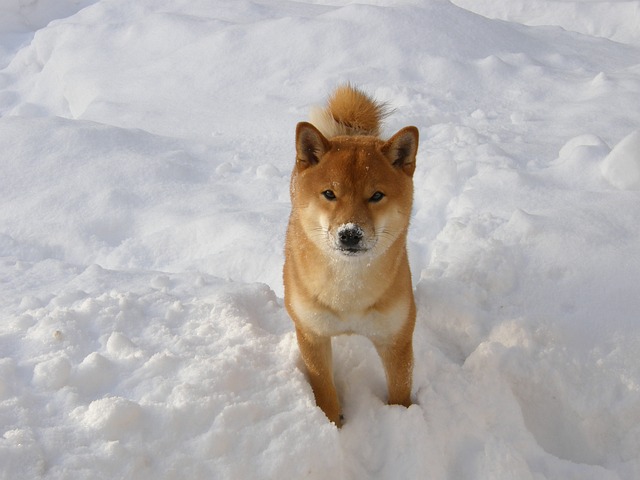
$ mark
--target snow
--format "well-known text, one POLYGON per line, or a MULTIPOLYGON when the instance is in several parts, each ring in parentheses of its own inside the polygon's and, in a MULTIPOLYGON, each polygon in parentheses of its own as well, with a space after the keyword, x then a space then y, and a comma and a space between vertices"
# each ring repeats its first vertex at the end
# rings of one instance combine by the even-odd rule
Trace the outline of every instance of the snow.
POLYGON ((612 185, 621 189, 640 189, 640 130, 636 130, 621 140, 602 162, 602 174, 612 185))
POLYGON ((106 478, 521 479, 640 479, 640 88, 639 1, 540 0, 312 1, 10 1, 0 6, 0 396, 0 479, 106 478), (414 406, 386 406, 384 373, 373 347, 362 337, 341 337, 334 340, 335 373, 347 423, 338 431, 316 406, 300 362, 293 327, 283 308, 281 272, 296 124, 338 84, 351 81, 397 109, 387 121, 385 135, 414 124, 421 132, 409 250, 418 308, 415 338, 414 406))

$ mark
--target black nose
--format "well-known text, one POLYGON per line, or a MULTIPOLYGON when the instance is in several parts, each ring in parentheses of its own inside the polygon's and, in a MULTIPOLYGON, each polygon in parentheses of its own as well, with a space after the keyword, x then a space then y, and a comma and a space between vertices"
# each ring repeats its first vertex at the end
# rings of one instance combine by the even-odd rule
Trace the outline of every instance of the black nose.
POLYGON ((338 235, 341 246, 345 248, 354 248, 358 246, 363 237, 363 233, 361 229, 356 226, 351 227, 345 227, 338 231, 338 235))

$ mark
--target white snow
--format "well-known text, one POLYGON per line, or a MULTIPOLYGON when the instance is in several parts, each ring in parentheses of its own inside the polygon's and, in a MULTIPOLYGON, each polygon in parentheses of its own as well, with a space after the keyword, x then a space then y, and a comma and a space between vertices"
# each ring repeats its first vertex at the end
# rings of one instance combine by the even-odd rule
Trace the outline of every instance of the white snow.
POLYGON ((640 1, 538 0, 311 1, 9 0, 0 9, 0 479, 277 479, 486 479, 636 480, 640 474, 640 1), (413 407, 386 406, 384 373, 373 347, 362 337, 341 337, 334 341, 335 373, 347 424, 338 431, 316 406, 301 366, 293 328, 283 307, 281 275, 295 125, 337 85, 349 80, 396 108, 385 129, 386 135, 412 123, 421 133, 409 248, 418 307, 413 407))
POLYGON ((611 184, 621 189, 640 189, 640 129, 631 133, 619 142, 602 162, 602 174, 611 184))

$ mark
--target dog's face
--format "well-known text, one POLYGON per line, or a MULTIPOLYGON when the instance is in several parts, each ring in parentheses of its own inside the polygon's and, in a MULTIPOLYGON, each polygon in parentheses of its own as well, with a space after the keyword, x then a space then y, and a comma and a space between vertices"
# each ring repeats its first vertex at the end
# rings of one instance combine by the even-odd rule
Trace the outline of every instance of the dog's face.
POLYGON ((291 182, 292 205, 306 235, 320 248, 335 257, 347 259, 378 255, 385 251, 396 241, 405 237, 409 222, 412 203, 412 182, 418 139, 417 129, 410 127, 403 129, 386 142, 372 137, 337 137, 328 141, 312 124, 302 123, 297 127, 296 138, 297 159, 291 182))

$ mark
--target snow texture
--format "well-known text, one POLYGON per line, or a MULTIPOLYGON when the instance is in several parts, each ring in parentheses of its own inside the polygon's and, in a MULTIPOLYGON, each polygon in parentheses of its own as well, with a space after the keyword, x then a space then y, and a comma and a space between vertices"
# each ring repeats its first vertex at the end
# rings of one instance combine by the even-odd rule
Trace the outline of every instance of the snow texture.
POLYGON ((0 10, 0 479, 257 479, 636 480, 640 474, 640 0, 414 0, 328 1, 8 0, 0 10), (363 337, 341 337, 334 340, 335 376, 344 406, 345 426, 338 431, 316 406, 300 361, 293 328, 283 307, 281 271, 289 202, 288 181, 294 158, 293 128, 337 86, 348 80, 396 109, 384 128, 386 136, 409 124, 421 131, 409 247, 418 311, 415 339, 414 406, 387 406, 384 373, 373 347, 363 337))

